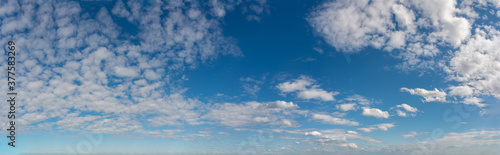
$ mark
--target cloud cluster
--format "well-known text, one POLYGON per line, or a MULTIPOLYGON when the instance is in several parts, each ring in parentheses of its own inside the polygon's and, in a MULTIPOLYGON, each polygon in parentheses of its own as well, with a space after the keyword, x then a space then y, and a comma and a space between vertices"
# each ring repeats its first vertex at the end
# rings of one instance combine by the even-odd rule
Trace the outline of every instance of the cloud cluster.
POLYGON ((436 101, 441 102, 446 102, 446 96, 447 94, 443 91, 439 90, 436 88, 433 90, 427 90, 420 88, 411 89, 403 87, 401 90, 402 91, 408 92, 413 95, 416 95, 424 97, 425 100, 421 100, 424 102, 432 102, 436 101))
POLYGON ((321 145, 332 145, 346 147, 352 149, 356 149, 359 147, 354 143, 349 143, 348 140, 353 139, 363 140, 363 141, 375 143, 379 143, 382 142, 371 137, 367 137, 355 131, 346 130, 340 129, 326 129, 328 130, 310 131, 301 131, 303 130, 288 131, 289 133, 298 134, 302 134, 305 136, 309 136, 303 141, 310 143, 315 143, 321 145), (315 137, 313 138, 308 138, 310 137, 315 137))
POLYGON ((359 106, 368 106, 372 104, 373 102, 367 98, 363 96, 357 94, 346 97, 343 100, 348 103, 345 103, 337 105, 336 104, 336 108, 342 111, 348 111, 355 110, 359 109, 359 106))
POLYGON ((407 138, 414 138, 416 136, 421 134, 422 133, 418 133, 415 131, 411 131, 410 133, 401 135, 402 137, 407 138))
POLYGON ((457 9, 455 0, 433 1, 415 0, 417 1, 391 0, 375 0, 371 1, 366 0, 362 1, 327 1, 316 8, 307 19, 317 34, 322 37, 327 43, 343 52, 356 52, 368 46, 389 51, 404 51, 397 54, 405 61, 402 66, 405 68, 428 67, 436 62, 432 61, 426 61, 420 58, 432 58, 440 53, 436 45, 449 45, 453 47, 457 47, 462 43, 466 41, 471 34, 471 21, 466 18, 456 15, 462 11, 457 9))
POLYGON ((472 95, 473 91, 471 87, 467 86, 451 86, 447 89, 449 89, 449 93, 444 92, 446 91, 439 90, 436 88, 433 90, 427 90, 420 88, 410 89, 405 87, 401 88, 401 91, 405 91, 408 92, 413 95, 423 96, 425 100, 422 100, 422 102, 444 102, 442 103, 449 102, 457 102, 469 105, 473 105, 479 107, 484 107, 487 105, 483 103, 482 104, 483 100, 479 98, 472 95), (454 96, 453 101, 449 101, 445 98, 454 96), (456 98, 458 97, 459 99, 456 98))
POLYGON ((283 125, 286 127, 294 126, 295 122, 287 119, 283 119, 283 111, 285 110, 298 108, 298 106, 292 102, 278 101, 265 103, 253 102, 247 102, 243 104, 226 103, 222 104, 215 104, 208 108, 208 112, 200 118, 214 121, 221 125, 232 127, 236 127, 247 126, 258 123, 267 123, 271 122, 275 123, 281 121, 281 125, 283 125))
POLYGON ((377 130, 387 131, 389 129, 395 126, 394 123, 383 123, 385 124, 380 124, 372 125, 366 128, 358 128, 358 130, 365 132, 371 132, 377 130))
POLYGON ((259 85, 261 85, 265 79, 265 75, 261 80, 257 80, 250 77, 243 78, 240 78, 240 82, 242 83, 242 86, 244 90, 244 92, 253 96, 256 96, 256 93, 260 91, 260 89, 261 89, 259 85))
MULTIPOLYGON (((393 145, 379 146, 371 148, 366 148, 367 151, 372 152, 379 152, 383 154, 445 154, 450 155, 459 153, 472 154, 480 152, 484 153, 488 153, 499 151, 496 148, 492 149, 488 149, 488 147, 479 150, 470 148, 474 148, 488 146, 496 146, 500 145, 500 131, 490 130, 486 130, 482 131, 472 131, 460 133, 448 133, 443 136, 444 137, 436 138, 424 141, 418 141, 411 143, 407 144, 393 145)), ((410 132, 406 137, 410 137, 420 134, 415 132, 410 132)))
POLYGON ((315 99, 325 101, 333 101, 336 99, 333 97, 339 94, 339 92, 331 92, 321 89, 319 85, 315 85, 315 80, 309 77, 305 76, 300 76, 299 78, 289 81, 278 84, 276 87, 278 89, 283 93, 290 93, 295 92, 298 98, 305 99, 315 99))
POLYGON ((387 111, 383 111, 379 109, 375 108, 364 107, 363 110, 362 115, 365 116, 370 117, 383 118, 388 119, 390 116, 388 112, 387 111))
POLYGON ((462 83, 462 85, 450 87, 452 95, 468 98, 479 95, 492 95, 500 99, 500 61, 499 50, 500 46, 498 43, 500 40, 500 32, 491 26, 482 26, 475 29, 475 33, 466 44, 461 46, 459 50, 454 53, 453 56, 449 62, 449 66, 445 70, 448 74, 450 79, 462 83))
MULTIPOLYGON (((489 17, 484 14, 485 10, 497 10, 500 6, 498 2, 493 0, 481 1, 466 0, 462 1, 451 0, 433 1, 415 0, 411 1, 401 0, 365 0, 363 1, 327 1, 318 6, 312 11, 307 19, 317 35, 321 37, 329 44, 341 52, 354 52, 359 51, 366 47, 371 47, 390 52, 404 62, 397 66, 405 70, 420 69, 431 69, 435 71, 444 71, 447 75, 447 80, 458 82, 460 84, 447 88, 450 97, 459 97, 452 102, 459 102, 480 107, 486 106, 479 97, 483 95, 490 95, 500 98, 499 79, 500 75, 498 51, 500 34, 496 27, 499 23, 491 22, 485 22, 480 19, 489 17)), ((442 90, 427 90, 416 88, 418 89, 402 89, 413 94, 423 96, 426 102, 446 102, 446 93, 442 90)), ((345 104, 343 110, 353 109, 345 104)), ((494 15, 496 11, 489 11, 494 15)))
MULTIPOLYGON (((396 105, 396 109, 397 115, 403 117, 407 117, 408 115, 411 116, 415 116, 418 111, 419 113, 419 110, 418 109, 407 104, 403 104, 399 105, 396 105)), ((392 107, 391 109, 393 109, 392 107)))
POLYGON ((358 122, 340 118, 331 116, 326 114, 319 114, 313 113, 315 114, 312 114, 311 118, 315 120, 319 120, 321 122, 325 124, 340 125, 357 126, 360 124, 358 122))
MULTIPOLYGON (((206 109, 211 105, 183 96, 184 89, 179 87, 178 83, 183 80, 181 73, 185 70, 195 68, 199 65, 210 62, 221 56, 241 56, 242 54, 232 38, 224 35, 220 23, 225 15, 236 7, 252 3, 254 8, 266 6, 265 1, 232 2, 214 1, 207 3, 199 1, 144 1, 131 0, 125 1, 117 0, 109 11, 106 7, 99 7, 95 10, 82 7, 85 1, 44 2, 40 1, 12 1, 0 2, 0 42, 16 41, 18 53, 16 67, 17 80, 21 82, 17 89, 18 93, 24 95, 19 101, 19 125, 24 125, 23 129, 50 129, 54 128, 71 131, 78 131, 82 130, 105 133, 133 132, 164 137, 177 132, 149 131, 150 127, 196 125, 204 124, 208 121, 201 119, 202 114, 214 109, 206 109)), ((291 105, 279 103, 273 106, 280 107, 291 105)), ((5 70, 1 70, 1 78, 6 78, 5 70)), ((0 109, 5 111, 8 107, 1 104, 0 109)), ((1 85, 3 94, 8 89, 1 85)), ((6 124, 2 123, 0 127, 4 128, 6 124)), ((6 59, 4 54, 0 59, 6 59)), ((0 66, 5 68, 5 63, 0 66)))

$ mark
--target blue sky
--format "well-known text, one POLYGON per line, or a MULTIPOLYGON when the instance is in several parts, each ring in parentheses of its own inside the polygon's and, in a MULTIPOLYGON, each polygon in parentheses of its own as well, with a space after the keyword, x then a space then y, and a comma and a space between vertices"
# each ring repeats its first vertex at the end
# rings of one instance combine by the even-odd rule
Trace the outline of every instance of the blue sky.
MULTIPOLYGON (((18 54, 16 68, 18 98, 16 116, 16 148, 9 147, 7 138, 1 139, 0 154, 260 154, 495 154, 500 144, 500 87, 500 10, 499 0, 448 0, 436 1, 374 0, 354 1, 330 0, 320 1, 238 0, 202 0, 138 1, 130 0, 108 1, 9 1, 0 1, 0 42, 5 43, 4 54, 9 40, 15 41, 18 54)), ((6 116, 0 118, 1 134, 6 135, 9 121, 6 116)), ((1 103, 0 110, 8 114, 9 105, 1 103)), ((7 85, 0 85, 0 94, 7 94, 7 85)), ((1 70, 1 78, 6 79, 6 70, 1 70)), ((7 68, 7 63, 2 63, 0 68, 7 68)))

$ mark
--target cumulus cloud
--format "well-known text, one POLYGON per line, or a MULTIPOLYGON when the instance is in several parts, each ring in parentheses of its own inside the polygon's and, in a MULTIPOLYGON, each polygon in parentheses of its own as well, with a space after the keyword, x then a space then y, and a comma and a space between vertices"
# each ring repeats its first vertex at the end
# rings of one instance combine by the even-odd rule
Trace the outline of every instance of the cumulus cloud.
POLYGON ((443 91, 439 90, 436 88, 433 90, 426 90, 421 88, 409 89, 404 87, 400 89, 402 90, 400 91, 404 91, 408 92, 413 95, 416 95, 424 97, 425 100, 421 100, 424 102, 432 102, 436 101, 441 102, 446 102, 446 96, 447 94, 443 91))
POLYGON ((334 96, 340 94, 337 92, 329 92, 322 89, 316 88, 313 88, 309 89, 297 92, 297 96, 300 98, 305 99, 316 99, 326 101, 331 101, 335 100, 334 96))
POLYGON ((287 93, 296 92, 298 98, 305 99, 315 99, 325 101, 333 101, 336 99, 333 97, 339 94, 339 92, 330 92, 317 87, 319 87, 319 85, 314 85, 315 81, 315 80, 309 77, 305 76, 300 76, 299 78, 289 81, 278 84, 276 87, 278 89, 283 93, 287 93))
POLYGON ((416 112, 419 110, 417 108, 409 106, 408 104, 400 104, 402 105, 397 105, 397 107, 401 107, 407 111, 410 112, 416 112))
POLYGON ((267 104, 266 105, 267 108, 297 108, 298 106, 292 102, 287 102, 279 100, 278 101, 272 102, 271 102, 267 104))
POLYGON ((462 83, 462 86, 452 86, 450 87, 452 94, 464 97, 474 95, 492 95, 500 99, 500 86, 499 88, 500 80, 500 70, 499 66, 500 60, 498 56, 498 50, 500 46, 498 43, 500 40, 500 32, 493 27, 489 26, 481 26, 475 29, 475 33, 467 43, 461 46, 459 50, 454 53, 449 63, 449 66, 445 70, 448 74, 450 79, 462 83))
POLYGON ((386 119, 390 117, 389 113, 387 111, 383 111, 379 109, 375 108, 364 107, 363 110, 362 115, 365 116, 369 117, 384 118, 386 119))
POLYGON ((391 128, 395 126, 394 123, 386 123, 382 124, 372 125, 366 128, 358 128, 358 130, 365 132, 370 132, 378 130, 385 131, 386 131, 391 128))
POLYGON ((303 135, 308 136, 321 136, 321 133, 317 131, 313 131, 309 132, 305 132, 305 134, 303 135))
MULTIPOLYGON (((497 56, 499 45, 500 34, 494 23, 477 22, 481 18, 487 17, 481 10, 488 8, 495 10, 500 8, 499 4, 496 0, 475 1, 467 0, 461 1, 451 0, 433 1, 415 0, 411 1, 397 0, 375 0, 373 1, 327 1, 316 7, 309 15, 307 19, 317 35, 323 38, 325 42, 336 48, 340 52, 356 52, 369 47, 391 52, 403 62, 396 67, 406 70, 420 69, 420 71, 430 69, 434 71, 440 71, 444 70, 447 75, 447 80, 458 82, 460 84, 448 88, 450 96, 459 97, 450 102, 470 104, 482 107, 487 106, 472 97, 484 95, 492 95, 500 99, 499 75, 498 65, 500 61, 497 56), (446 48, 450 52, 441 52, 446 48), (342 16, 349 13, 350 17, 342 16)), ((444 91, 440 90, 404 89, 416 95, 420 94, 425 98, 424 102, 446 102, 444 91)), ((499 12, 490 11, 493 16, 499 12)))
MULTIPOLYGON (((456 103, 462 103, 479 107, 484 107, 487 105, 483 103, 482 104, 483 100, 477 97, 473 96, 473 90, 471 87, 467 86, 450 86, 449 89, 450 90, 448 94, 446 92, 439 90, 436 88, 433 90, 427 90, 419 88, 412 89, 404 88, 406 87, 401 88, 401 91, 405 91, 408 92, 413 95, 423 96, 425 100, 421 100, 424 102, 435 102, 433 101, 442 102, 447 102, 446 97, 449 96, 456 96, 461 97, 457 100, 459 101, 453 101, 456 103)), ((406 114, 402 111, 398 110, 398 115, 406 117, 406 114)))
POLYGON ((356 108, 356 104, 354 103, 348 103, 344 104, 336 105, 336 108, 342 110, 342 111, 346 111, 355 110, 356 108))
POLYGON ((401 66, 406 69, 410 69, 420 67, 432 67, 435 61, 423 61, 423 58, 431 58, 441 53, 434 44, 445 44, 455 47, 466 41, 471 34, 471 21, 463 17, 457 16, 460 11, 455 0, 433 1, 432 2, 420 0, 413 1, 391 0, 374 0, 372 1, 328 1, 321 4, 312 11, 307 19, 317 34, 323 38, 326 42, 341 52, 355 52, 367 47, 372 47, 389 51, 399 51, 398 56, 405 61, 401 66), (345 16, 347 13, 349 17, 345 16))
POLYGON ((305 76, 300 76, 300 77, 292 81, 289 81, 281 83, 276 86, 281 92, 288 93, 298 91, 306 90, 306 87, 308 87, 312 85, 315 81, 309 77, 305 76))
POLYGON ((475 97, 466 97, 468 98, 464 98, 463 103, 469 105, 473 105, 479 107, 484 107, 487 105, 483 103, 482 104, 483 100, 482 99, 475 97))
POLYGON ((344 99, 344 100, 352 102, 354 102, 361 105, 366 105, 364 106, 372 104, 372 101, 369 99, 363 96, 356 94, 354 95, 348 96, 348 97, 344 99))
POLYGON ((471 96, 473 95, 473 91, 474 91, 471 87, 467 86, 452 86, 447 89, 450 89, 449 94, 449 95, 454 96, 458 96, 462 97, 471 96))
POLYGON ((350 143, 346 144, 342 144, 341 146, 346 147, 353 149, 357 149, 359 147, 354 143, 350 143))
POLYGON ((342 100, 338 101, 341 102, 348 102, 342 104, 336 105, 336 108, 343 111, 348 111, 355 110, 359 109, 360 106, 368 106, 372 104, 373 102, 372 100, 360 95, 356 94, 347 97, 342 100))
POLYGON ((418 111, 419 113, 419 110, 418 109, 407 104, 402 104, 400 105, 396 105, 396 109, 398 116, 405 117, 409 116, 407 115, 415 116, 418 111))
POLYGON ((340 125, 357 126, 359 125, 359 123, 355 121, 353 121, 346 119, 339 118, 324 114, 312 114, 311 118, 315 120, 318 120, 325 124, 340 125))

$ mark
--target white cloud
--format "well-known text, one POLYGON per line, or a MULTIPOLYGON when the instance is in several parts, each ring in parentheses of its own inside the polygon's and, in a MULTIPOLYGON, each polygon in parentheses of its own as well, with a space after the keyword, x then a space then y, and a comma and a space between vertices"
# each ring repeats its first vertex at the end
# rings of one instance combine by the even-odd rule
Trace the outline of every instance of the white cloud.
MULTIPOLYGON (((455 16, 458 10, 455 6, 456 2, 453 0, 448 0, 436 2, 414 1, 397 1, 393 0, 389 1, 376 0, 371 2, 365 1, 337 1, 324 3, 315 10, 308 19, 310 23, 315 29, 317 33, 321 34, 328 43, 337 48, 348 51, 356 50, 368 46, 373 46, 379 49, 384 44, 383 40, 389 40, 389 36, 383 35, 399 31, 400 33, 413 34, 417 32, 417 27, 424 28, 433 28, 432 32, 418 31, 419 35, 429 36, 427 37, 439 36, 439 39, 456 46, 466 39, 470 34, 470 24, 467 19, 455 16), (419 12, 420 16, 416 17, 415 12, 419 12), (344 15, 346 14, 352 15, 347 18, 344 15), (422 21, 430 21, 430 23, 422 23, 422 21), (397 23, 399 28, 395 27, 397 23), (395 15, 395 19, 391 18, 395 15)), ((414 40, 417 42, 421 40, 414 40)))
POLYGON ((343 100, 345 100, 353 102, 356 102, 357 104, 364 105, 368 105, 372 104, 372 101, 371 101, 367 98, 363 96, 356 94, 354 95, 348 96, 348 97, 343 100))
POLYGON ((313 143, 321 145, 328 145, 339 146, 345 148, 353 149, 357 149, 359 147, 355 144, 348 141, 354 139, 365 141, 372 143, 380 143, 382 142, 371 137, 364 136, 357 132, 348 130, 340 129, 334 129, 316 130, 300 129, 295 130, 288 130, 285 132, 292 134, 301 135, 305 136, 302 142, 310 143, 313 144, 313 143))
POLYGON ((111 11, 114 15, 119 16, 117 17, 125 18, 130 16, 130 12, 126 9, 125 5, 122 0, 118 0, 111 11))
POLYGON ((384 118, 386 119, 390 117, 389 113, 387 111, 383 111, 379 109, 375 108, 371 108, 365 107, 363 109, 362 115, 365 116, 371 117, 384 118))
POLYGON ((468 97, 464 99, 463 103, 466 104, 470 105, 474 105, 478 107, 484 107, 487 105, 482 103, 483 101, 482 99, 475 97, 468 97))
POLYGON ((321 133, 317 131, 314 131, 310 132, 305 132, 305 134, 303 135, 308 136, 321 136, 321 133))
POLYGON ((376 46, 380 43, 380 39, 384 40, 384 37, 369 36, 368 33, 376 34, 379 33, 386 33, 388 28, 393 26, 393 24, 389 22, 391 14, 389 10, 391 5, 394 1, 373 1, 371 6, 367 1, 333 1, 324 3, 315 10, 308 19, 308 20, 317 33, 321 35, 325 40, 328 43, 336 48, 347 52, 351 52, 372 44, 376 46), (360 10, 387 10, 385 11, 369 12, 365 12, 360 10), (379 4, 383 2, 386 4, 384 6, 379 4), (343 16, 348 14, 350 17, 343 16))
POLYGON ((269 122, 269 118, 265 117, 256 117, 255 116, 254 121, 258 123, 262 123, 269 122))
POLYGON ((500 46, 498 43, 500 40, 500 32, 493 27, 489 26, 480 26, 475 29, 475 33, 466 44, 462 45, 459 50, 453 53, 451 60, 449 62, 449 66, 445 67, 445 70, 448 74, 450 79, 462 83, 461 86, 451 86, 450 88, 455 95, 466 97, 466 96, 477 95, 492 95, 500 99, 500 57, 498 57, 498 50, 500 46))
MULTIPOLYGON (((409 116, 408 115, 408 112, 411 116, 415 116, 418 111, 419 113, 419 110, 418 109, 407 104, 403 104, 399 105, 395 105, 397 106, 394 108, 398 108, 396 109, 398 116, 405 117, 409 116), (401 110, 402 109, 404 110, 401 110)), ((391 109, 393 109, 392 107, 391 109)))
POLYGON ((283 120, 273 123, 276 125, 278 125, 282 127, 283 128, 297 127, 300 126, 297 121, 290 119, 281 119, 283 120))
POLYGON ((408 92, 413 95, 416 95, 424 97, 425 100, 421 100, 424 102, 431 102, 435 101, 442 102, 446 102, 446 96, 447 94, 443 91, 441 91, 436 88, 433 90, 426 90, 421 88, 409 89, 404 87, 400 89, 402 90, 400 91, 404 91, 408 92))
POLYGON ((403 111, 399 109, 395 110, 397 111, 397 115, 403 117, 407 117, 407 116, 406 112, 403 111))
POLYGON ((260 79, 262 80, 257 80, 250 77, 243 78, 240 78, 240 82, 242 83, 242 87, 243 87, 245 93, 255 96, 257 95, 257 92, 259 92, 261 88, 260 87, 260 86, 263 82, 265 80, 266 76, 264 76, 260 79))
POLYGON ((283 83, 278 84, 276 87, 282 92, 286 93, 298 91, 306 90, 306 87, 311 86, 315 81, 312 79, 306 76, 300 76, 299 78, 292 81, 288 81, 283 83))
POLYGON ((417 133, 416 131, 411 131, 411 132, 407 134, 403 134, 402 137, 407 138, 413 138, 421 133, 417 133))
POLYGON ((278 100, 278 101, 268 103, 266 106, 268 108, 297 108, 298 106, 292 102, 287 102, 278 100))
POLYGON ((459 96, 464 97, 473 95, 473 89, 471 87, 467 86, 452 86, 447 89, 451 89, 450 90, 448 94, 454 96, 459 96))
MULTIPOLYGON (((0 41, 5 43, 9 40, 15 40, 17 51, 30 51, 31 55, 22 54, 17 57, 17 79, 26 84, 17 86, 18 93, 27 95, 19 100, 19 111, 18 121, 29 128, 58 128, 62 130, 84 130, 105 133, 133 132, 170 137, 169 134, 178 132, 147 131, 143 126, 177 126, 206 124, 209 120, 203 120, 200 115, 212 105, 182 96, 186 90, 177 86, 178 81, 183 80, 180 73, 187 69, 192 69, 203 63, 215 60, 221 56, 238 56, 242 55, 233 38, 224 35, 220 24, 224 15, 238 5, 245 3, 227 3, 209 4, 205 6, 193 5, 186 5, 187 1, 161 3, 154 1, 143 2, 130 0, 125 3, 117 1, 110 11, 103 7, 89 10, 81 7, 84 2, 70 1, 53 2, 31 1, 7 1, 0 4, 0 41), (130 29, 123 30, 122 24, 115 23, 115 18, 123 18, 130 29), (217 17, 210 15, 212 9, 220 12, 217 17), (141 116, 144 111, 148 112, 148 118, 141 116), (93 115, 82 113, 98 113, 93 115), (32 123, 39 123, 35 127, 32 123), (105 126, 99 125, 106 122, 105 126)), ((278 109, 297 107, 292 102, 276 102, 268 111, 278 111, 278 109)), ((294 120, 283 121, 284 125, 295 126, 294 120)), ((0 86, 4 93, 7 88, 0 86)), ((0 106, 4 111, 8 106, 0 106)), ((269 117, 270 121, 277 118, 269 117)), ((0 67, 6 67, 4 63, 0 67)), ((201 137, 204 133, 198 133, 201 137)), ((0 58, 5 58, 4 54, 0 58)))
POLYGON ((335 112, 331 113, 333 115, 331 116, 340 117, 345 117, 343 116, 347 115, 347 113, 335 112))
POLYGON ((371 132, 377 130, 387 131, 389 129, 395 126, 393 123, 384 123, 382 124, 372 125, 367 128, 358 128, 358 130, 365 132, 371 132))
POLYGON ((336 108, 342 110, 342 111, 346 111, 355 110, 356 108, 356 104, 354 103, 348 103, 344 104, 336 105, 336 108))
POLYGON ((334 96, 340 94, 337 92, 328 92, 322 89, 315 88, 311 88, 311 89, 300 91, 297 94, 298 97, 304 99, 316 99, 326 101, 335 101, 334 96))
POLYGON ((336 104, 336 108, 342 110, 342 111, 346 111, 357 110, 361 105, 363 106, 367 106, 372 104, 373 102, 372 100, 360 95, 356 94, 347 97, 342 100, 338 101, 342 103, 343 102, 347 101, 349 102, 337 105, 336 104))
POLYGON ((114 68, 115 74, 116 76, 121 77, 129 77, 133 78, 138 76, 139 74, 136 70, 130 67, 120 67, 118 66, 114 68))
POLYGON ((316 47, 315 47, 312 49, 320 54, 323 54, 324 52, 324 50, 320 48, 316 47))
POLYGON ((436 68, 436 60, 427 58, 432 58, 441 52, 438 49, 435 45, 450 45, 453 47, 457 47, 468 39, 471 33, 471 20, 456 15, 462 11, 457 5, 455 0, 430 1, 418 0, 411 1, 391 0, 374 0, 372 1, 328 1, 323 3, 312 11, 307 19, 310 25, 314 28, 315 32, 325 40, 325 42, 336 48, 340 52, 356 52, 366 47, 372 47, 389 51, 395 51, 404 62, 398 66, 404 69, 429 68, 436 68))
POLYGON ((327 124, 340 125, 357 126, 359 125, 359 123, 355 121, 353 121, 346 119, 339 118, 324 114, 312 114, 311 118, 316 120, 320 120, 322 123, 327 124))
POLYGON ((277 101, 264 103, 254 102, 247 102, 243 104, 226 103, 222 104, 215 104, 208 108, 208 112, 200 118, 214 121, 221 125, 232 127, 239 127, 252 125, 252 123, 256 123, 277 122, 281 120, 281 125, 289 127, 293 126, 294 122, 291 120, 284 120, 280 119, 281 117, 280 112, 290 109, 292 109, 299 107, 291 102, 277 101))
POLYGON ((409 106, 411 105, 405 104, 400 104, 402 105, 397 105, 397 107, 401 107, 407 111, 410 112, 416 112, 419 110, 417 108, 413 107, 409 106))
MULTIPOLYGON (((380 146, 369 148, 364 148, 370 152, 378 152, 382 154, 410 154, 414 153, 423 154, 430 154, 438 152, 442 154, 450 155, 455 154, 458 152, 465 154, 473 154, 479 151, 476 149, 469 149, 474 148, 490 146, 496 146, 500 145, 500 131, 484 130, 482 131, 472 131, 461 133, 445 133, 442 137, 423 141, 416 141, 408 144, 392 145, 380 146), (431 148, 428 146, 435 146, 431 148)), ((480 149, 486 152, 495 152, 499 150, 495 148, 493 149, 480 149)), ((411 131, 408 135, 414 135, 411 131)))
POLYGON ((26 87, 29 89, 38 89, 42 87, 43 85, 43 81, 35 81, 28 83, 26 87))
POLYGON ((277 85, 276 88, 277 88, 283 93, 288 93, 295 92, 297 93, 297 97, 303 99, 315 99, 325 101, 333 101, 336 99, 333 97, 339 94, 338 92, 329 92, 319 88, 318 89, 319 85, 312 85, 316 82, 312 78, 305 76, 300 76, 300 77, 291 81, 284 82, 277 85))
POLYGON ((357 149, 359 147, 354 143, 350 143, 346 144, 342 144, 341 146, 346 147, 353 149, 357 149))
MULTIPOLYGON (((451 99, 458 101, 453 101, 485 107, 478 100, 472 101, 473 97, 478 97, 482 95, 492 95, 500 99, 500 83, 497 51, 500 47, 499 43, 500 33, 493 23, 475 22, 481 18, 488 17, 477 10, 484 10, 484 8, 493 8, 492 15, 499 14, 495 9, 500 8, 499 3, 495 0, 474 1, 468 0, 463 1, 449 0, 435 1, 415 0, 411 1, 391 0, 375 0, 373 1, 328 1, 321 4, 312 11, 307 19, 317 34, 323 38, 326 42, 341 52, 357 52, 366 47, 370 47, 393 52, 396 57, 404 61, 396 67, 406 70, 420 69, 424 73, 426 69, 437 70, 444 70, 448 75, 447 80, 458 82, 458 86, 451 86, 446 90, 450 90, 449 95, 460 97, 451 99), (449 53, 441 52, 443 48, 451 49, 449 53), (349 17, 342 15, 349 14, 349 17)), ((404 90, 425 97, 424 102, 446 102, 446 93, 441 90, 426 90, 417 88, 404 90)))
MULTIPOLYGON (((317 143, 321 145, 332 145, 343 146, 347 146, 354 143, 349 143, 348 140, 351 139, 357 139, 369 142, 376 143, 380 143, 380 141, 373 138, 364 136, 361 134, 354 131, 348 131, 340 129, 326 129, 328 130, 313 131, 309 132, 305 132, 305 134, 303 135, 310 136, 314 136, 318 138, 312 140, 312 142, 317 143)), ((357 148, 357 146, 351 145, 350 149, 351 148, 357 148)))

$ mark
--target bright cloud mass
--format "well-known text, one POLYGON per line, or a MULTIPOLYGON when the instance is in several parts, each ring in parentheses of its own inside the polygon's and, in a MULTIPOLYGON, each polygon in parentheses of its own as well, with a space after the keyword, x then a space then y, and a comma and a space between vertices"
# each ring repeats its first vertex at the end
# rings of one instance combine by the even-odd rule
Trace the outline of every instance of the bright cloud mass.
POLYGON ((270 154, 446 154, 494 154, 500 152, 500 104, 500 0, 331 0, 286 2, 273 0, 169 0, 151 1, 129 0, 63 0, 59 1, 1 0, 0 5, 0 43, 2 47, 0 77, 5 80, 0 89, 5 104, 0 104, 0 132, 3 136, 0 147, 0 154, 270 154))

